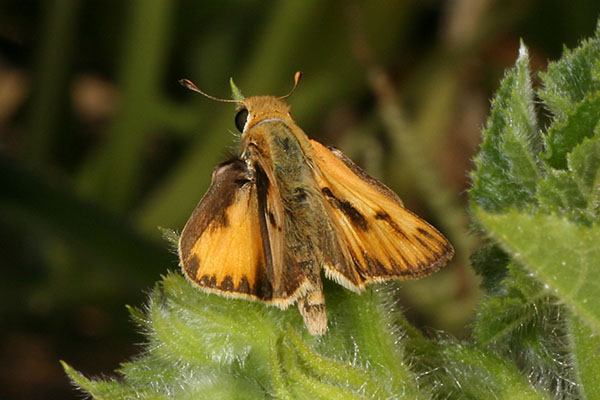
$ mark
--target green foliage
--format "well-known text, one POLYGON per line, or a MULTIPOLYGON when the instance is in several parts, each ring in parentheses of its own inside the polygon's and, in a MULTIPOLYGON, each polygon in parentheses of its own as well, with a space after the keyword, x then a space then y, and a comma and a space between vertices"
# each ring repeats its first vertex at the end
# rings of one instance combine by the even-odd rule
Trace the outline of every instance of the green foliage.
POLYGON ((473 185, 470 194, 473 201, 488 210, 501 210, 512 205, 521 206, 533 200, 535 189, 535 183, 539 176, 538 163, 539 136, 534 109, 534 101, 526 50, 522 45, 516 67, 506 75, 492 103, 492 113, 488 120, 487 126, 483 133, 483 141, 479 153, 475 158, 476 172, 472 177, 473 185))
POLYGON ((396 393, 405 393, 419 399, 415 377, 406 364, 401 351, 393 345, 396 339, 385 327, 387 320, 376 300, 377 294, 369 293, 362 298, 355 295, 342 295, 340 290, 329 303, 333 329, 323 340, 308 336, 296 309, 283 311, 247 301, 227 299, 206 294, 193 287, 178 273, 169 273, 155 289, 145 311, 130 310, 136 322, 142 326, 149 339, 146 353, 133 362, 124 363, 119 371, 124 378, 120 386, 108 382, 88 380, 65 365, 66 370, 77 385, 99 398, 204 398, 329 398, 352 399, 382 396, 390 398, 396 393), (349 338, 348 334, 360 350, 367 349, 366 353, 347 353, 353 347, 349 338), (351 307, 353 311, 348 314, 343 310, 351 307), (344 334, 336 333, 334 329, 341 329, 344 334))
POLYGON ((600 291, 600 270, 597 263, 600 258, 600 230, 598 226, 588 227, 571 222, 565 217, 538 213, 532 214, 512 210, 505 214, 495 215, 482 212, 476 213, 479 219, 499 242, 503 244, 515 260, 526 266, 546 288, 574 311, 596 331, 600 331, 600 299, 597 295, 600 291))
POLYGON ((247 301, 227 299, 202 293, 191 285, 178 273, 169 273, 154 290, 146 310, 129 309, 134 319, 144 330, 148 338, 147 351, 133 361, 122 364, 119 372, 123 379, 109 381, 88 379, 63 363, 64 368, 75 384, 98 399, 128 398, 241 398, 324 399, 405 398, 426 399, 432 396, 461 398, 463 385, 473 398, 480 398, 492 391, 507 398, 544 399, 543 393, 531 387, 515 366, 486 350, 450 339, 431 341, 421 336, 393 309, 390 300, 394 294, 390 286, 369 291, 361 296, 332 287, 328 292, 328 308, 331 321, 330 332, 322 338, 314 338, 307 334, 297 310, 282 311, 247 301), (401 325, 405 327, 404 335, 399 334, 401 325))
POLYGON ((522 46, 517 66, 508 72, 495 99, 479 153, 475 160, 477 168, 472 174, 473 184, 471 193, 473 215, 492 243, 474 258, 476 269, 486 272, 483 286, 488 295, 479 307, 474 329, 476 343, 515 363, 534 385, 547 391, 557 398, 597 398, 600 375, 597 356, 600 352, 600 300, 597 295, 600 291, 600 232, 598 206, 600 199, 600 78, 600 24, 595 37, 585 41, 574 51, 566 50, 561 60, 551 63, 545 73, 540 74, 543 86, 537 93, 551 113, 550 125, 544 131, 537 129, 526 49, 522 46))
POLYGON ((145 311, 129 310, 148 338, 145 352, 136 359, 121 365, 119 380, 90 380, 64 363, 65 371, 78 386, 97 399, 122 398, 269 398, 298 399, 419 398, 484 399, 490 397, 505 399, 600 398, 600 373, 600 237, 600 130, 599 126, 600 26, 595 36, 551 65, 542 76, 543 88, 536 93, 553 116, 546 129, 539 128, 527 51, 523 44, 516 65, 505 76, 494 99, 472 175, 471 206, 478 228, 490 242, 472 257, 474 267, 481 276, 486 296, 479 306, 471 340, 460 341, 443 335, 427 339, 395 309, 393 284, 369 289, 360 296, 333 285, 325 287, 330 321, 328 333, 321 338, 308 336, 296 309, 283 311, 255 303, 205 294, 192 286, 179 273, 170 273, 155 287, 145 311))
POLYGON ((575 374, 581 384, 581 398, 596 399, 600 398, 600 385, 598 385, 598 378, 600 375, 600 335, 596 334, 577 318, 571 318, 569 321, 569 336, 571 341, 570 345, 573 350, 573 365, 575 374))

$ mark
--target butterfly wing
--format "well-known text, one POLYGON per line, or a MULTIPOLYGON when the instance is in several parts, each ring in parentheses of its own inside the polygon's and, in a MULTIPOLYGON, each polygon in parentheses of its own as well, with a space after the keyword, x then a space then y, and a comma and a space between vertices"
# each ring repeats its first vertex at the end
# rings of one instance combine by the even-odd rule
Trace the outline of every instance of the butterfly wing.
POLYGON ((181 234, 179 244, 179 255, 184 274, 192 282, 204 290, 222 295, 263 301, 284 308, 297 298, 290 296, 299 288, 290 286, 293 282, 283 283, 281 247, 283 243, 282 235, 279 228, 282 223, 280 200, 269 191, 273 190, 267 175, 257 163, 257 170, 250 170, 245 161, 235 159, 221 164, 214 169, 211 186, 190 217, 181 234))
POLYGON ((179 255, 184 273, 188 279, 205 290, 231 296, 271 301, 273 297, 273 287, 267 268, 258 212, 257 190, 245 163, 241 160, 231 160, 220 165, 214 170, 211 186, 190 217, 181 234, 179 244, 179 255))
POLYGON ((334 148, 330 149, 318 142, 310 140, 314 153, 314 174, 336 227, 342 253, 347 263, 325 265, 325 270, 328 275, 346 286, 352 286, 356 275, 351 273, 353 268, 359 277, 358 289, 362 289, 363 284, 394 278, 405 279, 420 277, 432 273, 445 264, 453 255, 453 248, 445 237, 428 223, 403 207, 402 203, 395 193, 362 170, 340 151, 334 148))

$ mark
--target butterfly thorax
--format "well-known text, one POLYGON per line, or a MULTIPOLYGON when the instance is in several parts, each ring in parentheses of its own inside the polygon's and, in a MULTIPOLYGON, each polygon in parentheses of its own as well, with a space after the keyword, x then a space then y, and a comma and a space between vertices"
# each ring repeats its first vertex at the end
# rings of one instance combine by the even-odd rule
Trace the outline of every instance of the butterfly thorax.
MULTIPOLYGON (((297 137, 299 135, 306 137, 302 131, 296 133, 292 132, 293 125, 289 124, 290 118, 288 113, 273 117, 272 112, 267 119, 259 120, 255 118, 249 119, 244 135, 244 146, 247 150, 242 157, 254 168, 261 168, 266 169, 265 173, 272 178, 269 185, 275 185, 285 212, 285 236, 294 235, 298 236, 297 240, 303 242, 298 246, 308 248, 322 238, 315 237, 315 227, 323 226, 324 221, 329 219, 319 188, 313 177, 311 162, 297 137)), ((278 99, 266 97, 257 99, 274 100, 278 99)), ((313 260, 316 250, 312 248, 313 260)), ((302 260, 301 264, 306 264, 306 260, 302 260)))
POLYGON ((243 156, 249 164, 260 163, 264 169, 272 169, 266 173, 272 177, 272 184, 278 185, 279 193, 286 209, 303 208, 309 202, 309 197, 321 198, 318 187, 312 175, 312 159, 307 137, 304 133, 295 123, 289 113, 289 106, 274 96, 256 96, 245 100, 243 104, 249 113, 243 135, 242 146, 245 150, 243 156))

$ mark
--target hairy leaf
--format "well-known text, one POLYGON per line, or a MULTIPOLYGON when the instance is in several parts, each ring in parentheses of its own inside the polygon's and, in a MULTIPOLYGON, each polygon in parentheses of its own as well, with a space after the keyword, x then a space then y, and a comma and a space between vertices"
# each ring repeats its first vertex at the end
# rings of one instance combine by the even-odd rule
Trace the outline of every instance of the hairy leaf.
POLYGON ((544 86, 538 93, 539 97, 543 99, 546 105, 555 116, 558 121, 564 120, 575 105, 579 103, 590 93, 597 92, 600 88, 599 72, 600 68, 598 61, 600 57, 600 23, 594 37, 583 41, 581 45, 575 50, 565 49, 563 55, 560 60, 549 64, 547 72, 539 74, 544 86))
POLYGON ((475 159, 476 171, 472 173, 473 186, 470 191, 471 199, 486 210, 501 210, 512 205, 521 206, 531 201, 535 193, 535 185, 540 173, 538 155, 540 148, 540 140, 536 120, 529 68, 529 57, 523 44, 516 66, 507 72, 492 103, 492 111, 483 133, 483 141, 475 159))
POLYGON ((562 217, 538 213, 533 215, 513 210, 505 214, 490 214, 479 208, 476 212, 477 216, 493 237, 517 260, 521 262, 555 295, 566 304, 596 332, 600 332, 600 298, 597 294, 600 290, 600 269, 597 264, 600 257, 600 228, 596 225, 591 227, 581 226, 562 217))
POLYGON ((574 105, 567 111, 563 121, 557 121, 548 129, 548 133, 545 137, 546 152, 544 154, 544 158, 552 168, 563 169, 567 169, 567 154, 571 152, 575 146, 582 142, 584 138, 593 136, 596 128, 600 119, 600 92, 593 92, 585 97, 581 102, 574 105))
POLYGON ((600 399, 600 385, 597 383, 600 376, 600 334, 594 332, 576 316, 572 316, 569 320, 569 335, 572 345, 572 354, 575 372, 581 385, 578 387, 581 398, 590 399, 600 399))

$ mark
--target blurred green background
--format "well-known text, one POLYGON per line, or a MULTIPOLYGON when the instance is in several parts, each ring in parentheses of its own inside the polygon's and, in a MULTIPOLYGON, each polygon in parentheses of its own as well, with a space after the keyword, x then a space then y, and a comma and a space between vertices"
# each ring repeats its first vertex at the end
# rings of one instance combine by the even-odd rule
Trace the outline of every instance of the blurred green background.
POLYGON ((59 358, 90 375, 108 374, 140 350, 143 338, 129 319, 124 304, 142 305, 151 286, 169 269, 177 269, 177 256, 161 236, 158 226, 180 230, 209 184, 212 167, 227 156, 235 142, 232 106, 207 100, 178 86, 177 80, 186 76, 211 95, 229 97, 229 77, 233 77, 245 94, 285 94, 290 88, 295 70, 305 72, 299 87, 289 100, 295 119, 309 136, 338 147, 401 195, 407 206, 433 223, 449 237, 458 251, 454 261, 440 273, 422 281, 402 283, 397 301, 414 323, 428 331, 443 330, 460 337, 468 335, 471 318, 480 294, 477 280, 469 265, 469 255, 479 244, 465 211, 468 174, 493 93, 505 68, 515 63, 521 37, 530 49, 534 70, 544 69, 548 60, 559 58, 563 44, 571 47, 594 31, 600 8, 598 0, 567 2, 563 0, 347 1, 182 1, 162 0, 130 1, 43 1, 5 0, 0 3, 0 259, 3 275, 0 286, 0 399, 79 398, 59 366, 59 358))

